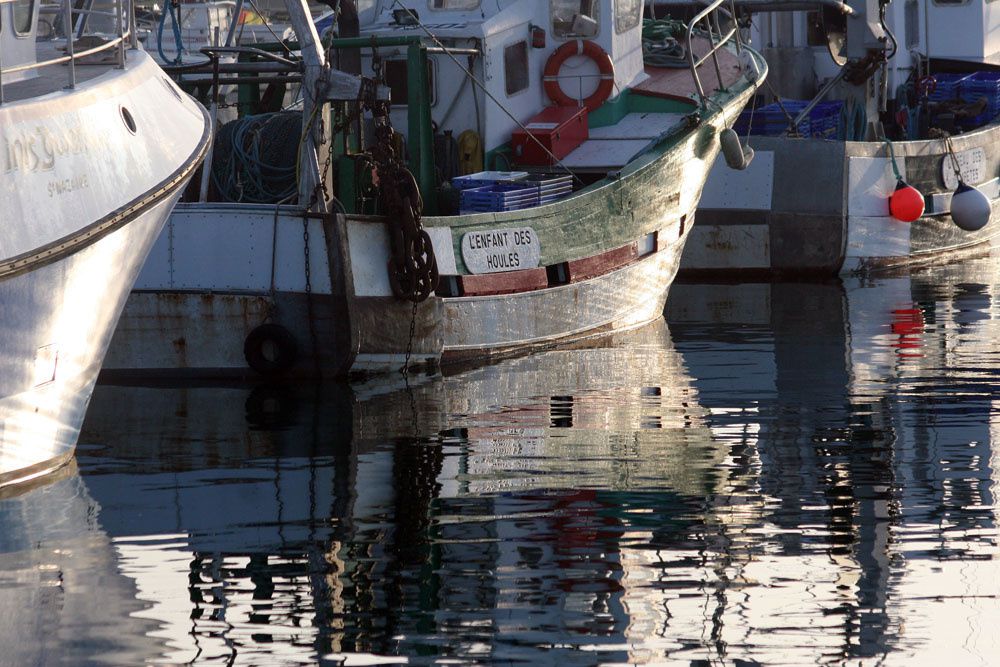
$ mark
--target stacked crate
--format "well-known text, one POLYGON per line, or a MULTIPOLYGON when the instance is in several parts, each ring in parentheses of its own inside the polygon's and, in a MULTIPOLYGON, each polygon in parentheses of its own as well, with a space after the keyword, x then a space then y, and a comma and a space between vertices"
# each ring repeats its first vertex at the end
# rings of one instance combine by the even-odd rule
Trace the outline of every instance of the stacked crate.
POLYGON ((972 103, 981 98, 986 97, 987 107, 983 112, 975 116, 964 119, 962 125, 969 128, 984 125, 1000 114, 1000 72, 990 71, 982 71, 966 76, 960 81, 958 94, 965 103, 972 103))
POLYGON ((959 99, 960 95, 961 84, 969 75, 965 73, 960 74, 950 73, 940 73, 933 76, 935 84, 927 97, 932 101, 939 102, 950 101, 959 99))
POLYGON ((452 185, 460 191, 460 213, 499 212, 525 209, 551 203, 572 192, 573 180, 571 175, 555 176, 540 176, 527 179, 527 172, 482 172, 452 179, 452 185))
MULTIPOLYGON (((788 115, 794 118, 808 105, 809 101, 791 100, 782 100, 781 104, 773 103, 752 111, 744 109, 733 128, 739 135, 748 134, 762 136, 779 136, 785 134, 789 125, 788 115)), ((802 136, 835 139, 840 111, 843 104, 840 100, 817 103, 810 111, 809 115, 798 123, 798 131, 802 136)))

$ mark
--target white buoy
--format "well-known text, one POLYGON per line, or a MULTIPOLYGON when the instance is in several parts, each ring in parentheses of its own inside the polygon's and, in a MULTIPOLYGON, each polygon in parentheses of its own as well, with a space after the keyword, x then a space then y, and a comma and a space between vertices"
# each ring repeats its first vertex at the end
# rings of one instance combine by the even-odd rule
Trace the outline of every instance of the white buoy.
POLYGON ((749 164, 753 157, 753 151, 748 145, 745 150, 736 132, 730 128, 726 128, 720 132, 719 138, 722 152, 727 164, 731 169, 738 170, 744 170, 749 164))
POLYGON ((960 229, 971 232, 982 229, 989 222, 991 215, 991 205, 989 199, 979 190, 960 181, 958 187, 953 195, 951 205, 951 215, 954 222, 960 229))

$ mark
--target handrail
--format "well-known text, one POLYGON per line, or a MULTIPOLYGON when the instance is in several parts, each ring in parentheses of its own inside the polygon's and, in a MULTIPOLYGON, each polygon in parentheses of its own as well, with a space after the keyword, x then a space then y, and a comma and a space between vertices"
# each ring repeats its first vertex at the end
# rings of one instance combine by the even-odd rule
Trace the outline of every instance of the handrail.
POLYGON ((738 27, 735 21, 735 8, 730 11, 722 9, 733 21, 733 26, 724 36, 719 22, 717 10, 727 1, 733 6, 733 0, 713 0, 706 7, 692 18, 687 27, 687 53, 692 75, 699 97, 702 108, 707 107, 708 99, 698 72, 699 67, 712 58, 720 90, 724 85, 717 53, 722 48, 735 36, 738 50, 740 45, 738 27), (693 43, 695 27, 704 20, 707 30, 710 48, 702 57, 696 59, 693 43), (718 31, 718 42, 716 42, 716 31, 718 31))
POLYGON ((131 0, 114 0, 111 10, 101 10, 74 8, 71 0, 62 0, 59 12, 63 18, 63 29, 66 34, 66 55, 42 61, 31 62, 5 68, 0 65, 0 104, 3 104, 3 76, 24 71, 65 64, 69 63, 67 89, 75 89, 76 81, 75 65, 77 61, 101 52, 117 49, 117 66, 123 69, 125 65, 125 45, 136 48, 134 21, 134 10, 131 0), (114 37, 106 42, 79 52, 75 51, 76 30, 74 28, 78 17, 102 16, 114 20, 114 37), (128 27, 126 28, 126 6, 128 27))

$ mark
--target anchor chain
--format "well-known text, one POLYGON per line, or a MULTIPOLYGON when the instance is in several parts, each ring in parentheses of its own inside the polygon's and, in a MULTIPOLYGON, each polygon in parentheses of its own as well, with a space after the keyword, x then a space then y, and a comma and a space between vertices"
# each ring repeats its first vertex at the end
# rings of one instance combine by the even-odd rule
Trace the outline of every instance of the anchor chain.
POLYGON ((421 224, 423 202, 414 176, 401 162, 395 146, 394 133, 389 121, 389 108, 386 102, 376 102, 373 107, 375 141, 371 151, 380 193, 382 214, 386 218, 389 232, 391 256, 388 262, 389 283, 397 299, 419 303, 427 299, 438 286, 439 273, 430 236, 421 224))

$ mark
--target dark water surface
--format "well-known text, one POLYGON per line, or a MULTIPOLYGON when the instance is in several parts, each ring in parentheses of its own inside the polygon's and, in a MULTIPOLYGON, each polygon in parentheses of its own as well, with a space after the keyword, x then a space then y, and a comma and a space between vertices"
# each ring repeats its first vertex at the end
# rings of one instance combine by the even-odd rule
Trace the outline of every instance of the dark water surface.
POLYGON ((98 387, 73 468, 31 490, 0 499, 0 664, 170 663, 301 664, 680 664, 990 664, 1000 660, 997 472, 1000 431, 1000 270, 994 259, 897 278, 802 285, 674 286, 666 321, 591 349, 552 351, 438 379, 418 378, 412 393, 380 384, 355 387, 161 388, 98 387))

